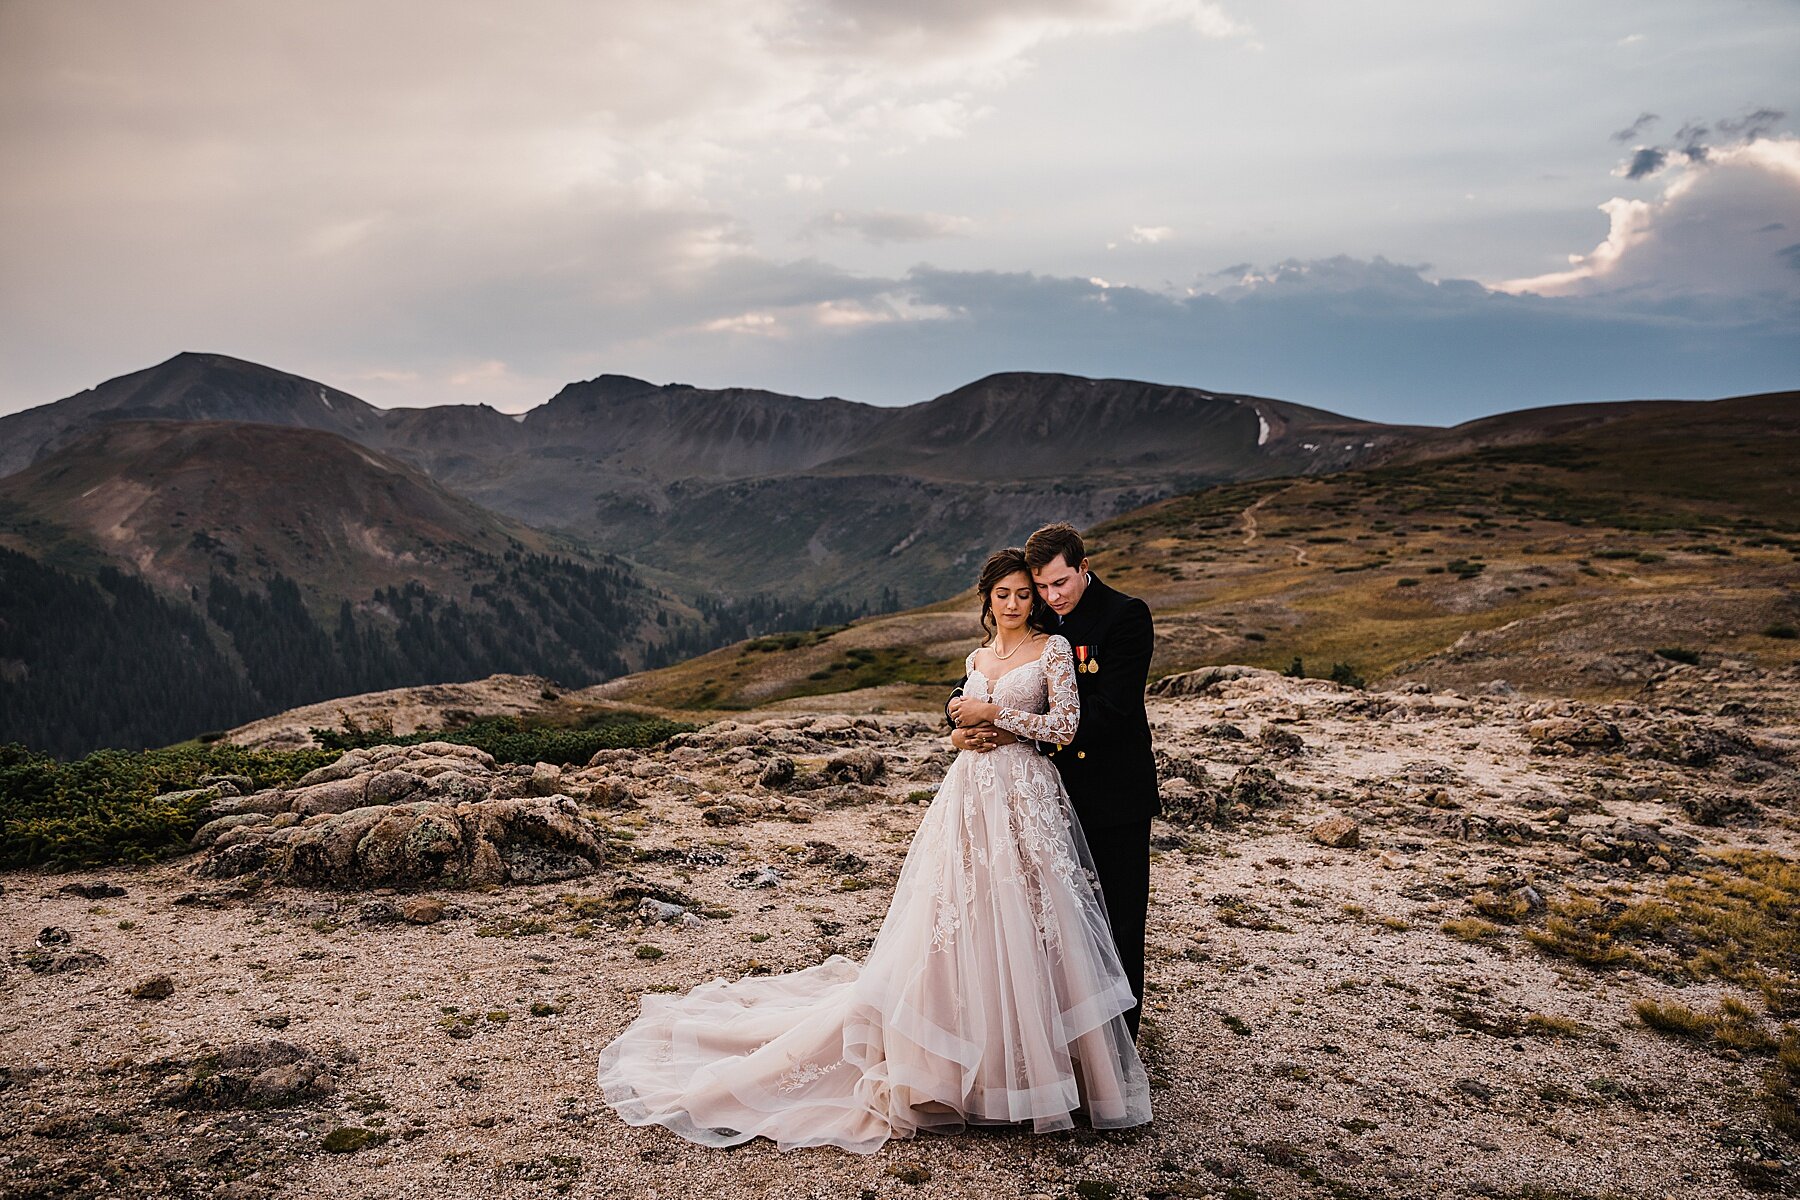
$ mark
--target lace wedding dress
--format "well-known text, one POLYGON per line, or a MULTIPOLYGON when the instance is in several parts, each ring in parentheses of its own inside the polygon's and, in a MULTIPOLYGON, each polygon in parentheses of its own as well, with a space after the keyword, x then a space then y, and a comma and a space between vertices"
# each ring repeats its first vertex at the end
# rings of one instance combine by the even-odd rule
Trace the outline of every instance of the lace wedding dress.
POLYGON ((660 1124, 704 1146, 728 1146, 766 1135, 784 1149, 830 1144, 863 1154, 920 1129, 952 1131, 966 1124, 1030 1123, 1037 1132, 1071 1128, 1078 1110, 1096 1128, 1127 1127, 1151 1120, 1147 1078, 1122 1015, 1136 1004, 1118 958, 1087 848, 1056 769, 1030 741, 1068 742, 1078 726, 1079 703, 1069 642, 1053 635, 1039 658, 989 680, 970 663, 967 690, 1004 706, 998 724, 1026 740, 985 753, 962 751, 951 765, 910 846, 886 916, 862 965, 840 955, 788 975, 710 981, 681 996, 646 995, 639 1018, 602 1052, 598 1078, 605 1100, 631 1125, 660 1124))

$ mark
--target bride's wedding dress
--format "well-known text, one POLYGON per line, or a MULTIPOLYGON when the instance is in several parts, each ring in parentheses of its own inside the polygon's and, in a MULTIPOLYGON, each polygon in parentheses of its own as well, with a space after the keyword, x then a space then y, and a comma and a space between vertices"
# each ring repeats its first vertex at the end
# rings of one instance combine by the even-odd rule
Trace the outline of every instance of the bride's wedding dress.
POLYGON ((1030 741, 1068 742, 1080 718, 1073 659, 1068 640, 1052 635, 1040 658, 989 680, 969 662, 968 692, 1004 706, 998 724, 1023 740, 996 750, 959 753, 918 828, 902 867, 888 912, 862 965, 840 955, 789 975, 708 981, 683 996, 646 995, 640 1017, 602 1052, 598 1079, 605 1099, 631 1125, 660 1124, 701 1145, 728 1146, 764 1135, 785 1149, 827 1144, 869 1154, 893 1137, 978 1124, 1031 1122, 1037 1132, 1071 1128, 1078 1110, 1096 1128, 1127 1127, 1151 1120, 1147 1077, 1122 1015, 1136 1003, 1119 961, 1084 839, 1057 771, 1030 741))

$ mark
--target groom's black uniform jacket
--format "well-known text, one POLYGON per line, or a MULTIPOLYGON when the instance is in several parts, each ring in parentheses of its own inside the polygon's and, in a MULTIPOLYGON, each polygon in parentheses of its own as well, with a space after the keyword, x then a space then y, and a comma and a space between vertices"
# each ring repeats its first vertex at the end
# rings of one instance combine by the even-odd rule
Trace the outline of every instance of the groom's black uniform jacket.
POLYGON ((1093 576, 1075 609, 1053 631, 1064 636, 1075 650, 1081 711, 1077 737, 1067 745, 1044 747, 1058 767, 1084 833, 1146 821, 1162 812, 1144 698, 1153 645, 1151 612, 1141 599, 1124 595, 1093 576), (1085 660, 1095 670, 1081 670, 1085 660))

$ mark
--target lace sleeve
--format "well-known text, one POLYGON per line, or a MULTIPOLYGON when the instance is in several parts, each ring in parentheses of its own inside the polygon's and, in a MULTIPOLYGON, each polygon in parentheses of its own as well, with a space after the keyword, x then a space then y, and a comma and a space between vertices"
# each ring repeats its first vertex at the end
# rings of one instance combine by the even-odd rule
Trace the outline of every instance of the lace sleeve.
POLYGON ((1060 635, 1052 635, 1043 652, 1042 660, 1050 708, 1045 714, 1027 712, 1008 707, 1002 708, 994 722, 996 726, 1020 737, 1042 742, 1065 744, 1073 740, 1080 722, 1080 702, 1073 665, 1073 657, 1068 640, 1060 635))

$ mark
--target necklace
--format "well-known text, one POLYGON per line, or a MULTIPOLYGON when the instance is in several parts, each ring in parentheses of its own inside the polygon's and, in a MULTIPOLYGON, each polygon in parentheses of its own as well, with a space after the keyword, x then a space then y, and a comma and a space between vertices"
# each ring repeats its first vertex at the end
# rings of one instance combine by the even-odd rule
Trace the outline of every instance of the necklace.
POLYGON ((1013 649, 1005 653, 1000 653, 998 648, 1000 643, 1000 640, 996 632, 995 641, 995 646, 993 652, 996 659, 1002 661, 1006 660, 1016 653, 1026 642, 1030 640, 1029 635, 1021 640, 1013 649))

